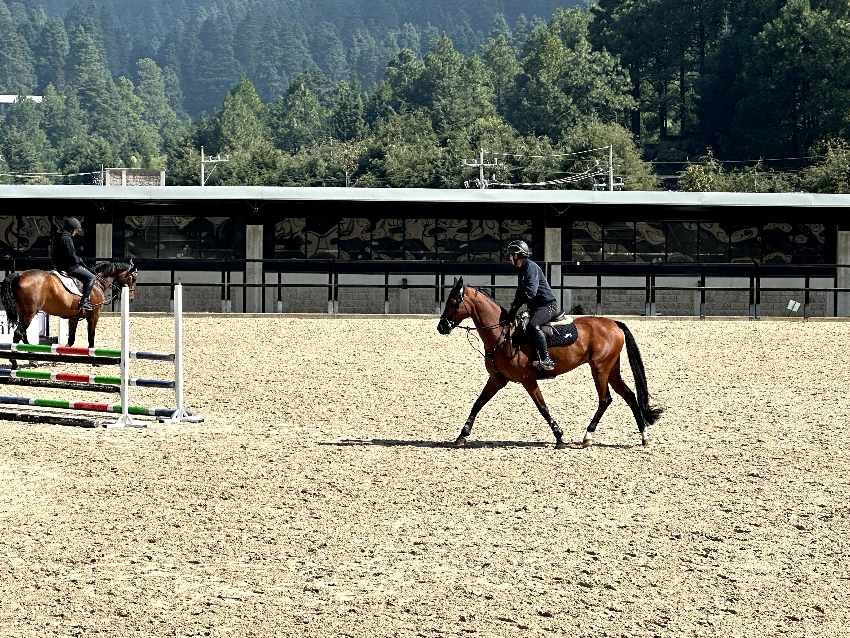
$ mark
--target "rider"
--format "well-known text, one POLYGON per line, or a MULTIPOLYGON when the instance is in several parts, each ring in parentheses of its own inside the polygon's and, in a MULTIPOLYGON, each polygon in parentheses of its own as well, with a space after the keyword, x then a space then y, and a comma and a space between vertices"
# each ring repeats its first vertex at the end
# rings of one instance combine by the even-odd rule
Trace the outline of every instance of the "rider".
POLYGON ((69 217, 64 220, 62 228, 55 238, 53 248, 53 260, 55 268, 79 279, 83 284, 82 296, 80 302, 80 311, 90 311, 94 308, 89 299, 96 277, 93 273, 86 268, 84 263, 77 253, 73 238, 83 234, 82 226, 79 220, 73 217, 69 217))
POLYGON ((530 250, 525 241, 515 240, 510 243, 507 250, 511 264, 519 271, 518 290, 509 311, 510 321, 514 320, 520 308, 527 303, 531 314, 528 326, 530 334, 535 340, 538 358, 534 363, 535 368, 550 372, 556 365, 549 355, 546 337, 540 328, 558 315, 558 306, 555 297, 543 271, 538 264, 530 259, 530 250))

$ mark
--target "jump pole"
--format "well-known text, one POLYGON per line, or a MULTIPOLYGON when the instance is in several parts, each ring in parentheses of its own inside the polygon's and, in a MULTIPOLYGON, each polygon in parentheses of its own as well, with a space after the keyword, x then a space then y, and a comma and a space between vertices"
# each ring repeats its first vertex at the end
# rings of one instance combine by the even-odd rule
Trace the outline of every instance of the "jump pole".
POLYGON ((183 320, 183 304, 182 283, 176 283, 174 290, 174 330, 175 340, 174 363, 174 373, 175 403, 176 407, 174 413, 168 421, 173 423, 182 422, 198 423, 203 422, 203 417, 199 415, 193 415, 185 408, 183 363, 184 345, 183 320))
POLYGON ((114 422, 106 425, 107 428, 139 427, 146 427, 145 423, 133 419, 129 412, 129 370, 130 352, 129 343, 130 335, 129 290, 128 286, 123 286, 121 296, 121 360, 120 364, 121 376, 120 394, 122 415, 114 422))

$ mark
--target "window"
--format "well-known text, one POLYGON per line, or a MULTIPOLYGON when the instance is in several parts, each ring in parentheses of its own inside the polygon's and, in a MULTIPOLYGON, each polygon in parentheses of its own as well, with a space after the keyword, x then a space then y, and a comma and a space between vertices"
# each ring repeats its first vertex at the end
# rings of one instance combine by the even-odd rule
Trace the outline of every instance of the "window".
POLYGON ((405 228, 405 220, 396 218, 377 219, 374 224, 372 241, 373 243, 374 259, 380 259, 398 260, 404 258, 405 228))
POLYGON ((738 263, 752 263, 752 261, 761 262, 761 244, 760 227, 757 225, 734 225, 729 227, 728 231, 730 243, 730 261, 738 263))
POLYGON ((530 219, 498 219, 374 218, 282 218, 266 227, 266 231, 273 240, 269 245, 274 257, 297 259, 338 259, 344 261, 373 260, 437 260, 447 262, 499 263, 505 259, 504 249, 512 239, 522 239, 532 245, 532 223, 530 219))
POLYGON ((600 224, 593 222, 578 222, 573 222, 572 231, 572 259, 575 261, 602 261, 602 230, 600 224))
POLYGON ((228 217, 180 216, 129 216, 124 218, 124 247, 125 257, 135 256, 145 258, 214 260, 238 258, 245 256, 245 224, 228 217))
MULTIPOLYGON (((9 215, 0 217, 0 255, 18 258, 22 257, 45 258, 49 257, 52 238, 56 225, 61 224, 64 216, 9 215)), ((86 245, 93 245, 88 241, 90 233, 86 233, 84 241, 86 245)), ((78 243, 78 249, 87 254, 82 243, 78 243)), ((87 231, 85 218, 79 217, 87 231)))
POLYGON ((472 219, 469 225, 469 255, 470 261, 478 263, 493 263, 501 260, 501 225, 498 220, 486 219, 472 219))
POLYGON ((367 218, 342 218, 339 222, 338 238, 339 252, 338 258, 342 260, 353 261, 373 259, 373 226, 371 220, 367 218))
POLYGON ((305 238, 306 218, 285 218, 275 223, 274 230, 274 257, 284 259, 302 259, 306 257, 305 246, 305 238))
POLYGON ((667 238, 667 260, 671 263, 690 263, 698 261, 698 224, 695 222, 667 222, 665 226, 667 238))
POLYGON ((660 222, 638 222, 636 225, 636 257, 637 261, 649 263, 662 262, 666 261, 666 238, 664 224, 660 222))
POLYGON ((635 257, 635 224, 632 222, 611 222, 603 225, 604 254, 604 261, 620 262, 634 261, 635 257))
POLYGON ((707 222, 699 223, 699 260, 703 262, 729 262, 729 237, 726 231, 720 223, 707 222))
POLYGON ((304 231, 306 250, 306 258, 311 259, 337 259, 338 255, 339 223, 336 218, 307 218, 304 231))
POLYGON ((405 224, 405 259, 428 260, 434 260, 437 256, 437 223, 435 219, 406 219, 405 224))

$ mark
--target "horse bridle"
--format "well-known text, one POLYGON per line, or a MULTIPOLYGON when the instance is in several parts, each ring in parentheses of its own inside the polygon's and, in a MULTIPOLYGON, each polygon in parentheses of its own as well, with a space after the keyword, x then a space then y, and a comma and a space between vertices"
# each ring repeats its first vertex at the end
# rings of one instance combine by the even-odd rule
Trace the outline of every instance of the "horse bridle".
MULTIPOLYGON (((461 321, 458 321, 444 317, 451 330, 458 328, 466 331, 467 340, 471 347, 485 359, 494 359, 496 351, 506 339, 504 329, 497 342, 491 350, 480 351, 472 342, 470 337, 471 333, 510 325, 511 321, 500 321, 495 324, 479 327, 469 327, 460 325, 461 321)), ((465 286, 458 301, 458 308, 465 301, 465 286)), ((478 292, 478 288, 474 289, 478 292)))

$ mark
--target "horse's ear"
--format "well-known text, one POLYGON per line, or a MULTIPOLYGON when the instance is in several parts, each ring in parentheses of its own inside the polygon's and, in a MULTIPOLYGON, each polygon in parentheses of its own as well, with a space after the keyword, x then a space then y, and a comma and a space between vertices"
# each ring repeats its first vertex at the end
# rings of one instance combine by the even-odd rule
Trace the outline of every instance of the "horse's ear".
POLYGON ((461 276, 458 280, 457 285, 458 283, 458 290, 461 298, 463 298, 464 292, 464 286, 463 277, 461 276))

